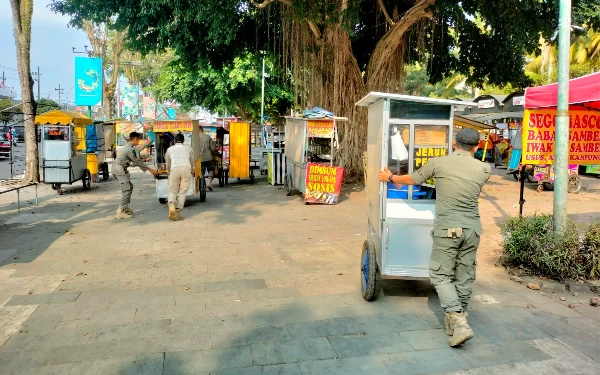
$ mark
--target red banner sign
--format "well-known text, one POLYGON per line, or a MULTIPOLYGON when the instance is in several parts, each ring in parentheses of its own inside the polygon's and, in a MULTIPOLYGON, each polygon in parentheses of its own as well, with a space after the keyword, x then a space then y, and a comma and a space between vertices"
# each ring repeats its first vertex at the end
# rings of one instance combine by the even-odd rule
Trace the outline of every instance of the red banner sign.
POLYGON ((344 167, 334 167, 320 164, 308 163, 306 170, 306 186, 304 198, 306 203, 334 204, 338 202, 341 189, 344 167))

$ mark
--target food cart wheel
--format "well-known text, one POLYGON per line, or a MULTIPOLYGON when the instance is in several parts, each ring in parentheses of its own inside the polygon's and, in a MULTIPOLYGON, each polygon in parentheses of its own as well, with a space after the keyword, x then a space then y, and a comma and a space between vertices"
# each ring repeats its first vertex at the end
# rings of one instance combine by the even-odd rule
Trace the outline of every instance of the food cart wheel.
POLYGON ((224 174, 224 170, 221 168, 219 168, 218 172, 217 176, 218 174, 219 187, 224 187, 225 183, 224 174))
POLYGON ((569 178, 568 193, 572 193, 577 194, 581 189, 581 180, 579 176, 575 174, 573 174, 569 176, 569 178))
POLYGON ((91 179, 92 179, 90 171, 87 169, 85 169, 83 174, 82 181, 83 185, 83 189, 86 190, 90 189, 91 185, 91 179))
POLYGON ((205 178, 200 178, 199 186, 200 202, 205 202, 206 200, 207 187, 205 178))
POLYGON ((255 178, 253 170, 251 170, 250 173, 250 178, 251 184, 253 184, 255 180, 255 178))
POLYGON ((62 195, 63 193, 63 191, 60 185, 56 185, 56 189, 55 189, 58 195, 62 195))
POLYGON ((52 184, 51 187, 53 190, 57 190, 59 186, 60 185, 54 184, 52 184))
POLYGON ((286 195, 286 196, 290 196, 292 195, 292 191, 291 178, 290 176, 286 174, 284 177, 284 187, 286 195))
POLYGON ((105 181, 109 179, 109 170, 108 165, 107 163, 103 163, 102 168, 102 172, 103 180, 105 180, 105 181))
POLYGON ((361 290, 363 298, 367 301, 373 301, 378 298, 381 289, 379 285, 377 285, 377 268, 375 248, 371 240, 366 240, 363 245, 361 257, 361 290))
POLYGON ((167 198, 159 198, 159 203, 162 204, 166 204, 167 202, 167 198))

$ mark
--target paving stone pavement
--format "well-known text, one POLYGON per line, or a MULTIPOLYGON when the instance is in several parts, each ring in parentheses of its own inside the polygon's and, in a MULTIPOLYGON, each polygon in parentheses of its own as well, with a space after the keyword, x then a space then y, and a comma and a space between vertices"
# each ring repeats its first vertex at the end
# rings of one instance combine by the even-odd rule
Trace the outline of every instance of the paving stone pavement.
POLYGON ((0 200, 2 233, 0 256, 0 374, 266 374, 271 375, 326 374, 600 374, 600 310, 576 311, 510 282, 505 274, 490 276, 489 272, 478 278, 469 318, 477 336, 459 349, 449 348, 443 326, 443 314, 433 288, 426 282, 386 281, 381 298, 371 303, 364 301, 359 293, 359 255, 365 235, 364 194, 351 189, 338 206, 305 206, 299 196, 286 197, 281 187, 273 187, 260 180, 256 185, 238 184, 209 193, 206 203, 191 201, 181 222, 167 222, 166 208, 155 199, 153 182, 148 176, 133 173, 135 219, 116 221, 112 217, 119 190, 114 181, 97 183, 89 193, 67 186, 65 195, 56 198, 50 189, 41 188, 41 205, 18 214, 0 200))

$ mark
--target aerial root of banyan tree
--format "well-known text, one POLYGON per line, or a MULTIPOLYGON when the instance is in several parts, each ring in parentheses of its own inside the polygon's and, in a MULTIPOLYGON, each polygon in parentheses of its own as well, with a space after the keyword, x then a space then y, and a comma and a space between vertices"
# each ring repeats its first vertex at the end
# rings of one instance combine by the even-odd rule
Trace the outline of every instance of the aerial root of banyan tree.
POLYGON ((351 41, 348 32, 339 24, 331 24, 321 31, 313 24, 304 20, 294 19, 288 6, 283 5, 281 9, 281 37, 283 59, 282 64, 286 71, 291 72, 295 97, 294 105, 298 109, 310 108, 319 106, 331 111, 337 116, 349 118, 347 122, 338 121, 339 146, 334 156, 335 162, 345 167, 346 178, 363 178, 363 153, 366 149, 367 139, 367 109, 356 107, 355 103, 370 91, 402 92, 405 59, 407 55, 406 46, 415 35, 421 41, 432 16, 428 8, 435 0, 420 0, 391 26, 376 45, 364 76, 353 53, 351 41))

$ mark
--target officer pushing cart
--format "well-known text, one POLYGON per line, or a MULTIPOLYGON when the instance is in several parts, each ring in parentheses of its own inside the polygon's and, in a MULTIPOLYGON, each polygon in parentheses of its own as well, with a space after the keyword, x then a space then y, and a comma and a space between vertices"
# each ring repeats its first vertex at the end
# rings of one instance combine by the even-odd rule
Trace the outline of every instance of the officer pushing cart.
POLYGON ((380 288, 377 284, 377 278, 422 279, 428 277, 436 289, 445 312, 445 325, 451 347, 458 346, 475 336, 467 321, 467 310, 475 277, 476 253, 482 231, 479 217, 478 200, 482 187, 489 178, 492 167, 472 157, 479 142, 479 133, 472 129, 461 129, 452 142, 453 105, 474 105, 476 104, 448 100, 379 93, 370 93, 356 105, 369 107, 367 174, 367 210, 369 222, 369 237, 363 247, 361 272, 363 297, 370 302, 376 298, 380 288))

